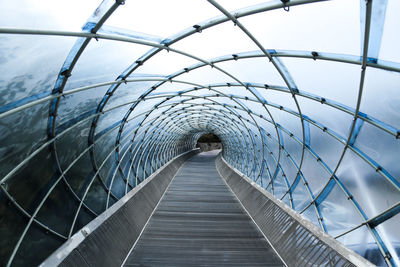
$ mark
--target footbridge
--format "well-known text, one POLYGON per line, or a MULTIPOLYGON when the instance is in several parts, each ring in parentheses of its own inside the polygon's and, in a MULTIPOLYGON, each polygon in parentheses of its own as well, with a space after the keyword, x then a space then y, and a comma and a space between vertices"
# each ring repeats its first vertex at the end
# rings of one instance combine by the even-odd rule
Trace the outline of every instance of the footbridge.
POLYGON ((290 210, 288 206, 275 199, 225 162, 216 151, 206 152, 192 151, 176 158, 147 180, 145 184, 133 190, 105 214, 101 215, 82 229, 48 258, 41 266, 197 266, 375 266, 324 233, 301 216, 290 210))
POLYGON ((187 1, 79 0, 0 1, 0 266, 340 266, 400 266, 400 112, 399 1, 377 0, 270 0, 266 1, 200 0, 187 1), (207 143, 205 136, 213 136, 212 143, 207 143))

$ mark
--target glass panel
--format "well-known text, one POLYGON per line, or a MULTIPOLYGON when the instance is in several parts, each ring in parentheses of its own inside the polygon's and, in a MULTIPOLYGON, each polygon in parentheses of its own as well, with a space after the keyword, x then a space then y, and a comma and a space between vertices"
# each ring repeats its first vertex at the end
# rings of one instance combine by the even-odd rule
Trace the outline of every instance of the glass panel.
MULTIPOLYGON (((234 80, 221 72, 215 70, 208 66, 204 66, 206 67, 199 68, 183 74, 176 79, 181 80, 204 86, 220 84, 233 83, 238 83, 234 80)), ((234 86, 227 88, 218 86, 213 88, 225 93, 229 92, 234 93, 241 87, 234 86)), ((188 89, 189 88, 194 86, 187 85, 188 89)))
MULTIPOLYGON (((296 112, 298 113, 298 108, 290 93, 289 94, 287 89, 286 88, 284 92, 272 89, 272 88, 265 89, 261 88, 256 88, 269 104, 276 105, 281 105, 286 108, 296 112)), ((268 105, 267 105, 269 109, 273 108, 268 105)))
MULTIPOLYGON (((92 220, 93 217, 89 215, 87 211, 85 209, 81 209, 77 218, 74 229, 73 234, 74 234, 79 230, 81 229, 92 220)), ((111 199, 110 201, 113 205, 114 201, 115 200, 111 199)), ((111 206, 111 205, 112 204, 108 205, 111 206)))
POLYGON ((314 195, 315 196, 329 180, 330 176, 322 167, 315 157, 311 155, 311 154, 307 149, 304 154, 304 159, 303 164, 301 170, 303 172, 304 176, 308 183, 314 195))
POLYGON ((354 107, 356 104, 358 93, 361 73, 359 65, 347 64, 335 62, 320 60, 315 61, 310 59, 288 58, 284 58, 283 61, 290 72, 297 85, 298 89, 310 93, 332 100, 336 101, 350 107, 354 107))
POLYGON ((92 89, 79 92, 72 94, 60 99, 59 106, 57 114, 57 126, 65 123, 70 123, 80 117, 85 118, 95 113, 96 110, 101 99, 103 98, 109 87, 107 86, 103 86, 92 89))
POLYGON ((120 127, 121 123, 121 121, 120 120, 116 121, 112 119, 116 117, 114 116, 119 116, 122 120, 122 117, 126 114, 126 110, 121 108, 122 109, 113 110, 104 114, 100 116, 98 121, 97 122, 95 136, 96 141, 97 143, 97 139, 104 135, 108 135, 105 137, 101 137, 104 139, 112 139, 114 142, 117 135, 116 131, 118 131, 120 127))
MULTIPOLYGON (((183 55, 170 51, 162 50, 152 57, 145 62, 144 62, 142 66, 134 72, 139 74, 146 73, 152 73, 161 74, 166 76, 174 73, 188 67, 201 62, 188 56, 183 55)), ((178 76, 176 79, 180 80, 183 79, 178 76)), ((210 68, 208 65, 204 68, 210 68)))
POLYGON ((309 194, 306 189, 302 180, 300 180, 298 184, 294 190, 293 193, 294 209, 299 212, 300 211, 301 211, 311 202, 309 194))
POLYGON ((281 126, 301 140, 302 140, 302 128, 300 118, 293 115, 284 111, 280 110, 276 108, 271 108, 269 109, 276 123, 280 124, 281 126))
POLYGON ((268 58, 264 57, 264 58, 238 59, 237 61, 231 60, 226 62, 216 63, 216 66, 220 67, 234 76, 244 83, 249 82, 254 83, 258 83, 271 85, 275 85, 286 86, 283 80, 273 65, 269 62, 268 58), (254 69, 254 71, 249 72, 245 71, 244 70, 248 69, 254 69))
POLYGON ((398 52, 398 47, 397 45, 400 41, 400 35, 397 33, 400 26, 400 22, 397 11, 400 9, 400 3, 397 1, 387 1, 386 15, 381 47, 379 55, 379 59, 388 60, 394 62, 400 62, 400 55, 398 52))
POLYGON ((337 239, 340 242, 345 245, 349 248, 370 261, 374 264, 378 266, 386 266, 386 265, 377 245, 374 240, 366 226, 362 226, 346 235, 337 239))
POLYGON ((279 9, 239 19, 248 29, 261 43, 265 48, 272 49, 284 49, 326 51, 340 53, 346 53, 359 55, 359 33, 360 29, 359 2, 351 2, 342 0, 333 2, 321 2, 311 5, 303 5, 290 7, 290 12, 286 13, 283 9, 279 9), (342 14, 340 23, 339 24, 336 14, 342 14))
POLYGON ((53 169, 53 159, 48 149, 44 149, 21 168, 8 180, 4 186, 12 197, 16 200, 18 204, 28 211, 33 212, 42 198, 44 194, 53 183, 58 176, 53 169))
POLYGON ((87 152, 72 166, 65 176, 67 181, 77 195, 78 195, 81 199, 83 195, 87 185, 91 178, 94 174, 92 168, 88 168, 88 166, 92 167, 91 161, 90 160, 89 153, 87 152))
POLYGON ((50 252, 62 245, 63 241, 53 235, 50 235, 36 225, 32 225, 29 229, 16 255, 13 263, 17 266, 22 266, 26 264, 26 261, 35 266, 39 265, 51 254, 50 252), (33 245, 42 248, 36 252, 38 253, 31 253, 33 245))
POLYGON ((279 199, 282 197, 287 190, 287 188, 282 176, 282 172, 280 171, 277 175, 275 179, 274 180, 274 195, 279 199))
POLYGON ((219 56, 236 54, 236 53, 248 51, 258 50, 258 47, 238 28, 234 26, 232 22, 215 25, 214 27, 206 29, 199 33, 194 34, 180 41, 172 46, 172 47, 195 55, 203 59, 211 59, 219 56))
POLYGON ((6 27, 35 29, 79 31, 85 23, 90 15, 95 11, 99 4, 99 0, 90 0, 86 1, 74 0, 70 0, 62 5, 61 6, 59 1, 43 0, 38 0, 33 2, 28 0, 19 0, 15 1, 4 1, 0 2, 0 23, 1 27, 6 27))
POLYGON ((381 237, 385 243, 394 261, 397 265, 400 265, 400 234, 398 230, 398 223, 400 218, 400 214, 397 214, 397 215, 389 219, 376 227, 377 230, 381 237))
MULTIPOLYGON (((116 138, 119 128, 117 128, 108 133, 108 138, 100 138, 96 139, 96 144, 94 149, 96 157, 96 160, 97 166, 100 166, 109 154, 113 149, 115 146, 116 138)), ((114 155, 111 155, 103 167, 100 172, 100 176, 105 180, 103 181, 108 181, 108 180, 111 174, 111 177, 114 171, 115 161, 116 160, 114 155)), ((122 146, 120 146, 120 149, 122 149, 122 146)))
POLYGON ((318 218, 316 212, 315 207, 316 206, 312 205, 310 207, 305 210, 302 214, 303 215, 310 221, 314 224, 319 227, 320 226, 318 220, 318 218))
POLYGON ((294 160, 297 165, 298 166, 299 166, 302 154, 303 145, 296 141, 292 138, 286 135, 286 133, 284 133, 283 136, 285 137, 284 142, 285 149, 290 155, 294 160))
POLYGON ((113 95, 109 99, 105 107, 105 111, 106 110, 120 105, 127 104, 123 107, 117 109, 126 110, 131 106, 133 101, 137 100, 140 96, 154 84, 154 82, 131 82, 129 83, 120 85, 117 90, 114 91, 113 95), (127 103, 131 102, 132 103, 128 104, 127 103))
POLYGON ((106 25, 114 26, 122 28, 129 28, 135 31, 165 37, 167 37, 180 31, 190 27, 206 19, 219 15, 218 10, 217 10, 209 4, 203 1, 199 0, 189 2, 176 0, 172 1, 161 1, 151 0, 149 1, 138 1, 132 2, 126 1, 125 5, 120 7, 107 22, 106 25), (155 19, 159 23, 155 23, 155 19))
POLYGON ((143 54, 151 47, 126 42, 122 42, 107 40, 100 40, 98 41, 92 40, 88 45, 80 57, 80 58, 72 72, 68 82, 68 89, 72 89, 90 84, 105 82, 109 82, 114 80, 143 54))
POLYGON ((248 0, 244 2, 245 1, 237 0, 219 0, 218 3, 226 9, 226 10, 231 11, 249 6, 250 6, 262 3, 265 1, 255 0, 248 0))
POLYGON ((64 135, 56 141, 57 153, 61 167, 65 170, 69 165, 75 159, 87 148, 88 144, 88 134, 91 124, 92 120, 87 120, 79 124, 74 127, 64 135))
POLYGON ((347 150, 343 160, 337 172, 339 178, 351 193, 369 218, 371 218, 390 207, 394 204, 400 201, 400 195, 397 189, 385 179, 364 161, 357 156, 354 152, 347 150))
POLYGON ((356 210, 354 206, 346 196, 342 190, 338 185, 334 185, 333 189, 326 198, 319 206, 320 211, 328 233, 334 237, 357 226, 363 222, 362 218, 356 210))
POLYGON ((11 254, 23 231, 26 224, 26 218, 22 217, 21 213, 16 209, 12 206, 11 202, 7 199, 3 193, 0 196, 0 210, 2 215, 2 219, 0 221, 0 234, 2 238, 0 240, 0 245, 2 249, 0 251, 0 264, 4 267, 7 263, 8 259, 11 254))
POLYGON ((280 162, 282 169, 283 169, 287 179, 288 180, 290 185, 293 183, 297 175, 297 169, 293 164, 287 157, 286 154, 282 154, 280 162))
POLYGON ((399 106, 400 98, 399 94, 400 74, 395 72, 391 72, 370 68, 368 68, 366 73, 365 83, 363 93, 363 98, 362 98, 360 111, 365 113, 395 128, 400 129, 400 123, 399 106))
POLYGON ((400 182, 400 167, 397 163, 397 159, 400 158, 400 142, 391 135, 369 124, 365 123, 362 128, 356 140, 355 145, 358 148, 374 161, 380 166, 390 173, 394 179, 400 182))
POLYGON ((46 135, 48 111, 48 105, 42 104, 24 110, 1 119, 0 128, 0 141, 1 145, 0 150, 0 173, 2 177, 6 175, 9 172, 44 143, 46 139, 46 135))
POLYGON ((322 131, 322 130, 313 125, 310 125, 310 129, 311 147, 332 171, 335 169, 339 159, 343 151, 344 147, 342 143, 335 139, 327 133, 322 131))
POLYGON ((353 117, 351 115, 341 111, 337 109, 318 102, 301 97, 297 97, 298 100, 301 107, 303 114, 314 120, 318 122, 329 129, 337 133, 341 136, 347 138, 350 128, 353 117))
POLYGON ((290 207, 290 201, 288 193, 282 200, 284 203, 290 207))
MULTIPOLYGON (((100 181, 99 180, 95 178, 93 182, 85 199, 85 203, 89 205, 93 210, 99 214, 100 214, 105 210, 107 197, 107 193, 104 189, 104 187, 100 181)), ((91 179, 93 179, 92 176, 91 179)))
MULTIPOLYGON (((67 38, 40 36, 11 35, 1 34, 0 39, 0 105, 9 104, 18 100, 24 99, 28 102, 47 96, 53 88, 58 74, 67 55, 76 38, 67 38), (34 98, 30 97, 40 93, 44 93, 34 98)), ((19 106, 22 104, 14 104, 19 106)))
POLYGON ((37 219, 41 222, 50 227, 50 229, 54 230, 63 235, 68 236, 70 228, 70 225, 72 222, 75 214, 73 213, 77 210, 79 203, 78 198, 74 197, 72 192, 68 189, 63 180, 56 187, 42 207, 37 215, 37 219))

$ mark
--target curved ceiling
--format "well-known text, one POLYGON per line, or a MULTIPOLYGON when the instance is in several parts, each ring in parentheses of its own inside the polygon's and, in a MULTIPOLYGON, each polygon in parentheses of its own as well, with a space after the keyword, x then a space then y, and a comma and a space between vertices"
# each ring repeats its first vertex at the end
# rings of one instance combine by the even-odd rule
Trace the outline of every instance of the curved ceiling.
POLYGON ((396 46, 399 42, 397 12, 400 6, 396 1, 360 1, 276 0, 262 3, 233 1, 142 1, 104 0, 100 5, 95 1, 69 1, 63 5, 45 0, 32 2, 22 1, 0 2, 0 67, 1 195, 1 264, 22 265, 28 261, 41 261, 73 234, 172 158, 195 147, 197 139, 205 133, 214 133, 222 140, 223 156, 229 163, 338 240, 378 265, 399 265, 400 236, 397 227, 400 217, 400 170, 398 162, 400 154, 400 118, 399 111, 400 57, 396 46))

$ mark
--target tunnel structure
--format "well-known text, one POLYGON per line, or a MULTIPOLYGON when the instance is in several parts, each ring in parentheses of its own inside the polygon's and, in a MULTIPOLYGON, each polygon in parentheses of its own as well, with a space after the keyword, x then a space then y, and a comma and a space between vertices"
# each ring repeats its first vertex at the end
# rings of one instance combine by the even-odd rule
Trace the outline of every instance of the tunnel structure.
MULTIPOLYGON (((291 218, 322 238, 317 244, 336 244, 340 253, 348 248, 378 266, 400 266, 400 191, 400 126, 399 99, 400 71, 398 2, 383 0, 340 1, 300 0, 244 1, 126 1, 120 0, 55 2, 18 0, 12 2, 0 1, 0 129, 1 133, 0 168, 0 266, 38 265, 72 242, 76 236, 87 237, 83 229, 101 221, 96 227, 111 227, 107 218, 123 207, 124 203, 155 183, 162 184, 162 190, 153 189, 159 196, 155 203, 179 180, 180 170, 213 152, 199 154, 195 144, 202 134, 213 133, 221 139, 222 149, 204 169, 204 182, 211 168, 235 197, 268 240, 268 236, 252 214, 251 202, 241 198, 242 191, 234 186, 248 186, 246 190, 265 196, 291 218)), ((268 243, 279 255, 279 244, 268 243)), ((151 211, 156 213, 162 202, 151 211)))

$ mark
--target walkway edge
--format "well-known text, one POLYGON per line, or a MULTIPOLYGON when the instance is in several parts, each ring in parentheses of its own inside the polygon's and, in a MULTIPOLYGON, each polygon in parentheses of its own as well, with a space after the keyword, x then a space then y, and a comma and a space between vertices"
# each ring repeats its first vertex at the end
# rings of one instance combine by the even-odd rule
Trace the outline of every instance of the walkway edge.
POLYGON ((161 196, 165 191, 161 191, 154 183, 163 183, 164 190, 168 186, 180 167, 189 158, 200 151, 195 149, 178 155, 156 171, 117 202, 77 232, 42 263, 39 267, 62 266, 115 266, 115 263, 119 261, 118 267, 125 258, 126 253, 137 238, 148 218, 153 211, 156 204, 161 196), (124 235, 128 248, 124 247, 124 243, 116 249, 113 245, 120 235, 124 235), (145 190, 150 191, 158 191, 157 194, 146 194, 145 190), (133 222, 128 219, 133 217, 138 220, 133 222), (141 199, 140 204, 137 198, 141 199), (168 180, 167 184, 164 183, 168 180))
MULTIPOLYGON (((238 201, 243 209, 249 217, 254 224, 264 237, 267 242, 272 249, 273 249, 276 254, 280 259, 285 266, 288 266, 285 261, 276 250, 272 243, 269 240, 265 234, 256 222, 253 217, 246 208, 243 204, 241 200, 240 200, 227 182, 223 175, 220 172, 220 170, 217 165, 216 167, 217 171, 222 180, 223 180, 227 187, 232 193, 238 201)), ((216 166, 217 164, 218 157, 216 160, 216 166)))
POLYGON ((339 266, 345 265, 350 266, 376 266, 347 247, 346 247, 326 233, 325 233, 307 219, 273 196, 224 160, 220 154, 216 160, 216 166, 219 173, 249 213, 250 216, 265 235, 279 255, 284 259, 288 266, 299 266, 303 264, 316 264, 325 261, 329 259, 329 263, 339 266))

